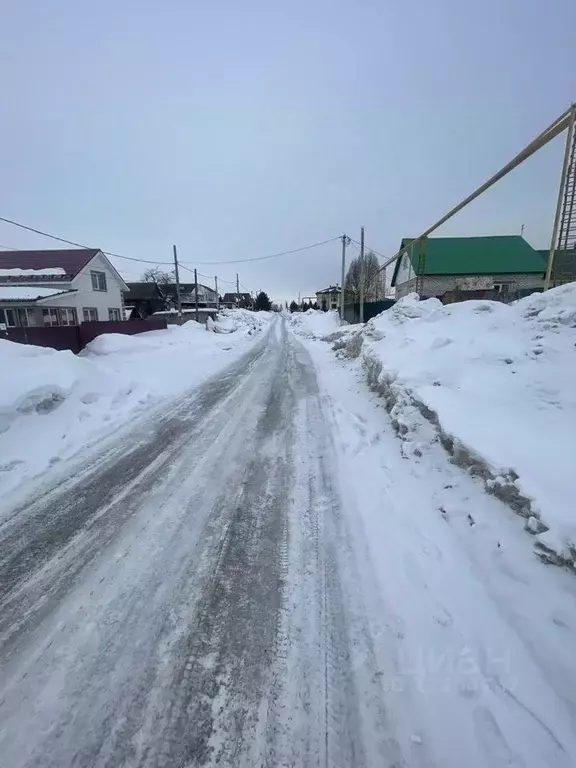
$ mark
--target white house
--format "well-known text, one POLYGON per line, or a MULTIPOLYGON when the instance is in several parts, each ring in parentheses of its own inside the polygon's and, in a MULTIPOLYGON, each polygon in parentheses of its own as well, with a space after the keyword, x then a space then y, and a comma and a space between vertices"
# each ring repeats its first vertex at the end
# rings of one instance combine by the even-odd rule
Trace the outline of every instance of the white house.
POLYGON ((120 275, 100 249, 70 249, 63 250, 6 251, 0 253, 0 326, 13 327, 74 325, 84 321, 124 320, 122 294, 129 289, 120 275))

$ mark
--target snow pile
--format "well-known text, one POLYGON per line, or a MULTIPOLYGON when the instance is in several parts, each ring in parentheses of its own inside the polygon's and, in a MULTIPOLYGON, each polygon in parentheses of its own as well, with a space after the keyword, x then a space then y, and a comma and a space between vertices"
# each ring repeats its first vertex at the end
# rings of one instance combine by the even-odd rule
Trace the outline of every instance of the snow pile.
POLYGON ((303 313, 295 312, 287 315, 287 319, 295 333, 306 338, 321 339, 341 329, 339 315, 337 311, 333 310, 325 312, 317 310, 310 309, 303 313))
POLYGON ((274 316, 273 312, 255 312, 243 309, 225 309, 218 311, 217 320, 213 329, 216 333, 231 333, 240 331, 244 335, 251 336, 261 331, 267 327, 274 316))
MULTIPOLYGON (((30 479, 44 472, 53 464, 71 457, 84 447, 120 427, 144 410, 161 403, 164 399, 184 393, 219 371, 246 351, 254 338, 254 326, 245 319, 236 321, 235 331, 222 334, 207 332, 206 327, 193 321, 161 331, 152 331, 137 335, 108 334, 95 338, 80 355, 0 339, 0 367, 3 373, 0 391, 0 493, 5 494, 30 479)), ((269 316, 259 318, 256 327, 261 332, 271 320, 269 316)))
POLYGON ((483 476, 488 490, 505 499, 529 520, 527 527, 537 534, 538 547, 559 556, 563 562, 576 566, 576 511, 573 500, 573 454, 576 443, 576 284, 571 284, 506 305, 488 301, 470 301, 444 306, 436 298, 420 302, 415 294, 404 298, 346 339, 346 346, 354 342, 372 386, 386 396, 399 432, 409 433, 418 416, 425 414, 455 458, 483 476))

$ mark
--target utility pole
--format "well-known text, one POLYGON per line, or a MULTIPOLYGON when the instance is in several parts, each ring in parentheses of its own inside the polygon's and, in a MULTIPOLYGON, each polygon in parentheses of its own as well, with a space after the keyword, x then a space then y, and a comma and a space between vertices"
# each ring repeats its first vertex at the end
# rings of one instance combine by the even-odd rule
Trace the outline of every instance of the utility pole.
POLYGON ((198 298, 198 292, 197 271, 195 267, 194 271, 195 283, 195 318, 196 322, 199 322, 198 298))
POLYGON ((216 301, 216 306, 217 312, 219 309, 219 302, 218 283, 218 279, 216 275, 214 278, 215 283, 216 301))
POLYGON ((178 265, 177 250, 176 245, 173 245, 174 267, 175 276, 176 284, 176 291, 177 309, 178 317, 181 318, 182 316, 181 300, 179 274, 178 265))
POLYGON ((236 284, 237 292, 236 290, 237 298, 237 308, 239 308, 240 299, 239 284, 239 276, 237 272, 236 277, 236 284))
POLYGON ((341 285, 340 308, 340 318, 342 324, 344 321, 345 293, 344 295, 345 272, 346 258, 347 237, 344 233, 341 237, 342 243, 341 275, 341 285))
POLYGON ((364 248, 364 227, 361 228, 360 253, 360 322, 363 323, 364 321, 364 289, 365 271, 364 248))

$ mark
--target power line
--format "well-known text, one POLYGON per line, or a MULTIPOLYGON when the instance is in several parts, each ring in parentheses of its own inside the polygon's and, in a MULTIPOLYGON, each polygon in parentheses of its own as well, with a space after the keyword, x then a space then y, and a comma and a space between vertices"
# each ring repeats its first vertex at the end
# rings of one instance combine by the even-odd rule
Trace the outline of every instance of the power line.
POLYGON ((11 246, 0 245, 0 248, 10 251, 17 251, 21 250, 21 249, 10 247, 11 246))
MULTIPOLYGON (((245 263, 265 260, 304 251, 321 246, 339 239, 339 236, 298 248, 259 257, 255 257, 246 259, 213 261, 194 261, 195 264, 209 265, 230 264, 245 263)), ((31 232, 47 237, 56 241, 84 249, 89 248, 89 246, 63 238, 0 216, 1 221, 31 232)), ((134 262, 158 265, 172 265, 172 262, 154 261, 129 257, 116 253, 103 250, 102 252, 108 256, 134 262)), ((183 261, 178 263, 182 265, 183 261)))
MULTIPOLYGON (((375 249, 367 245, 365 245, 365 250, 369 252, 373 252, 376 255, 383 259, 384 259, 388 258, 382 254, 375 249)), ((351 241, 355 246, 359 251, 360 242, 352 238, 350 238, 351 241)))
MULTIPOLYGON (((90 249, 91 247, 84 244, 81 244, 40 230, 0 216, 0 221, 4 222, 25 230, 44 236, 53 240, 84 249, 90 249)), ((105 255, 134 262, 151 264, 156 265, 170 265, 170 262, 153 261, 124 256, 123 255, 107 251, 102 251, 105 255)), ((13 249, 17 250, 21 249, 13 249)))
POLYGON ((196 261, 195 263, 204 265, 211 264, 217 265, 222 264, 235 264, 252 262, 265 260, 308 250, 317 247, 339 240, 339 237, 335 237, 322 241, 298 248, 285 251, 264 256, 245 259, 212 261, 211 262, 201 261, 196 261))

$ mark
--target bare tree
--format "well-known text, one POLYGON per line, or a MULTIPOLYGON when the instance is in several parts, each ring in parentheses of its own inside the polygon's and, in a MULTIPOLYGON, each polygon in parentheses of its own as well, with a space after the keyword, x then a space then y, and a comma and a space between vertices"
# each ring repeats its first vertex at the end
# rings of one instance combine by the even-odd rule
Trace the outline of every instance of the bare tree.
POLYGON ((171 284, 175 282, 174 272, 167 272, 158 267, 154 267, 145 271, 142 276, 142 280, 145 282, 154 282, 159 285, 171 284))
MULTIPOLYGON (((377 257, 372 251, 368 251, 364 257, 364 297, 366 301, 374 301, 380 298, 381 288, 381 279, 379 269, 379 263, 377 257)), ((351 260, 345 279, 345 295, 347 300, 358 301, 360 296, 361 268, 361 262, 359 256, 351 260)))

